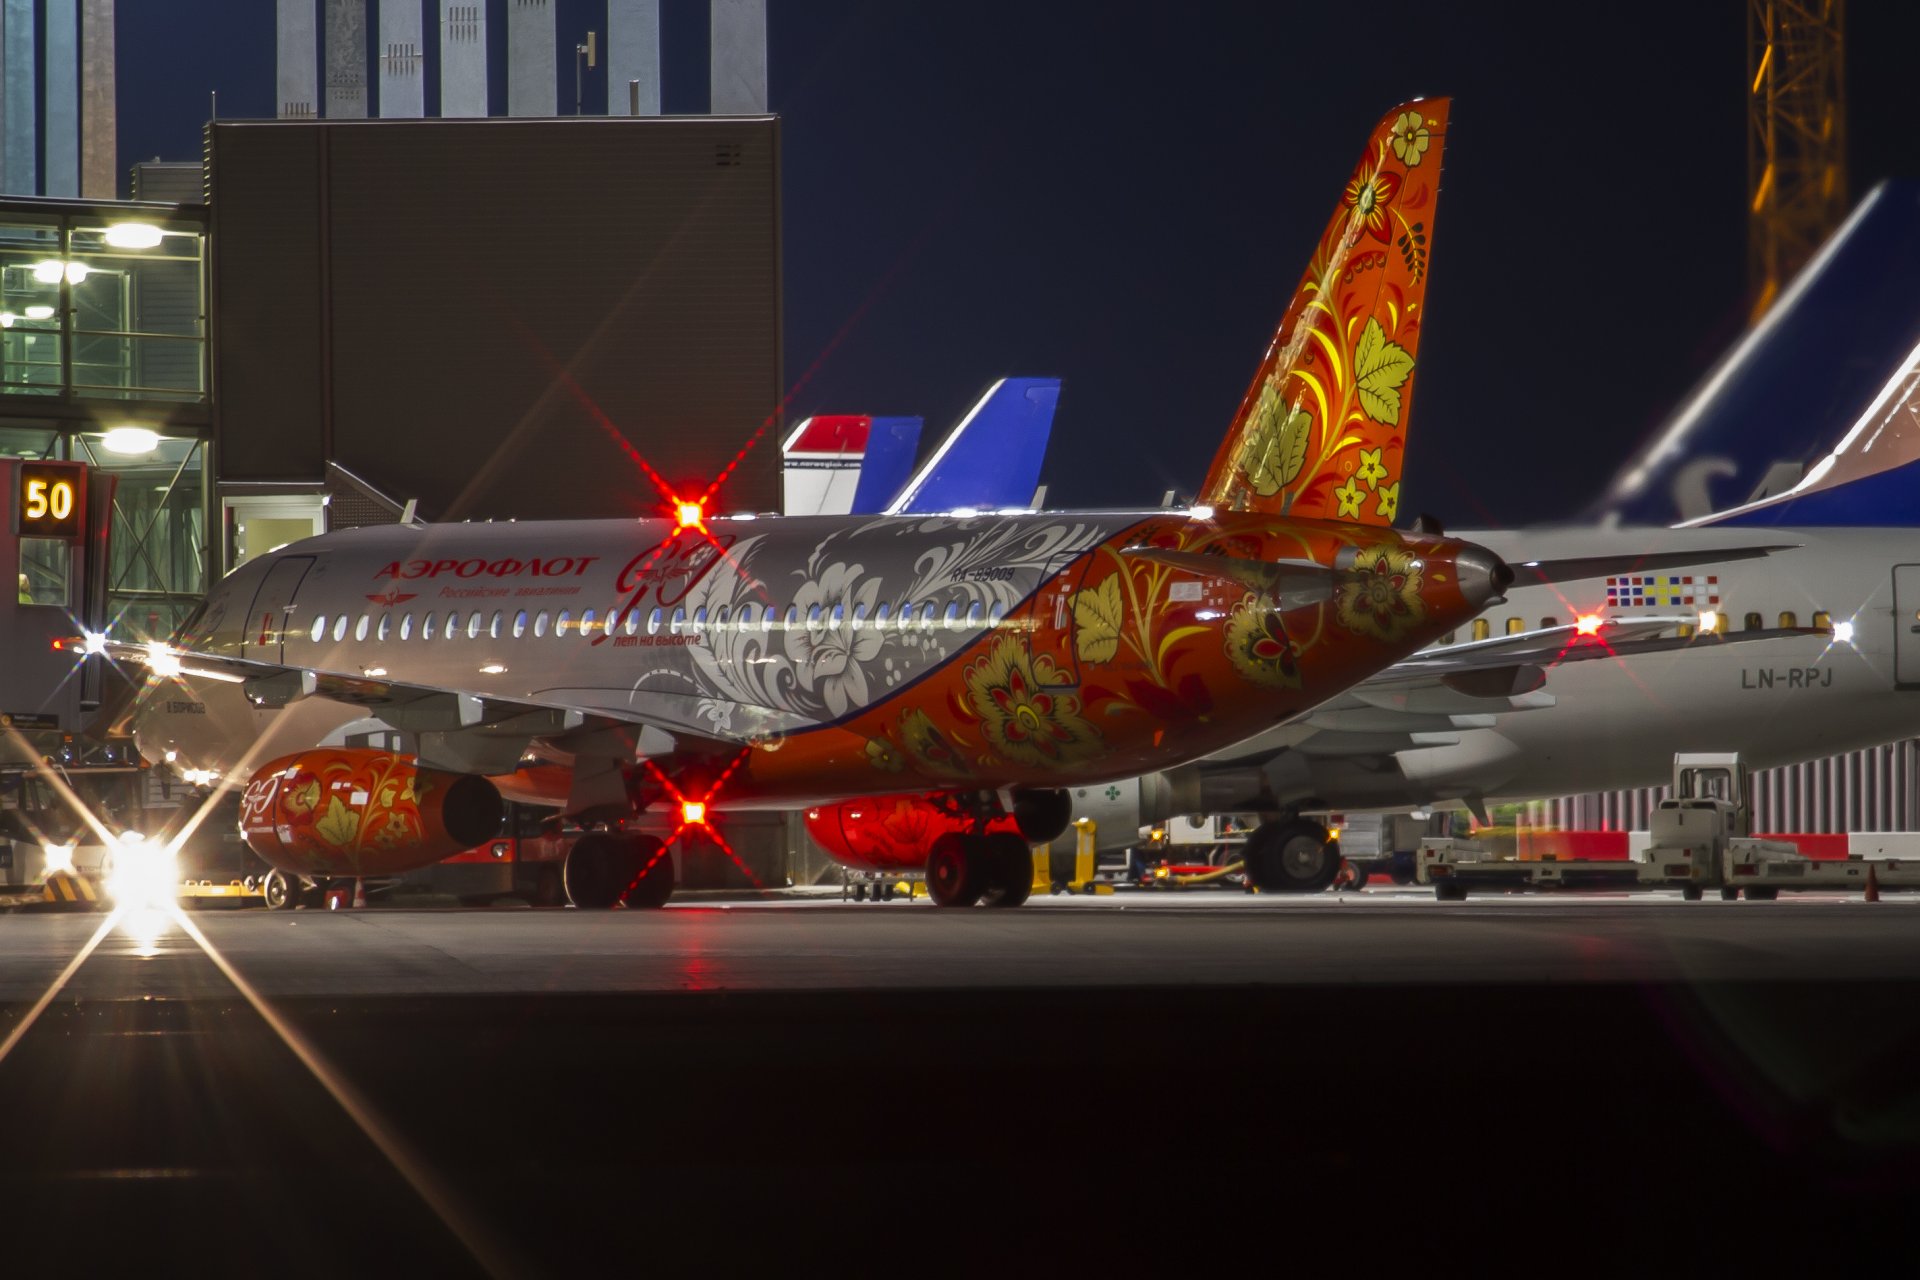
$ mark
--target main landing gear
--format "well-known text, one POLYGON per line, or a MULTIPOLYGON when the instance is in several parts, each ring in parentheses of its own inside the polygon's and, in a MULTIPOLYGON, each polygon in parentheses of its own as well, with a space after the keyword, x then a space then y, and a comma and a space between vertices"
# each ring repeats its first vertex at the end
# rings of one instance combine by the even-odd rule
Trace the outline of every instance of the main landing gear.
POLYGON ((592 832, 581 836, 568 852, 563 868, 563 882, 567 897, 575 907, 583 909, 608 909, 624 901, 629 908, 657 908, 664 905, 674 890, 674 863, 663 841, 654 836, 621 832, 592 832))
POLYGON ((997 908, 1018 907, 1028 899, 1035 870, 1031 850, 1019 834, 1004 832, 983 834, 946 833, 935 840, 929 853, 926 870, 926 882, 930 898, 939 907, 969 907, 978 903, 997 908))
POLYGON ((1248 838, 1242 855, 1248 879, 1263 893, 1318 893, 1332 885, 1339 873, 1342 861, 1339 847, 1325 827, 1309 819, 1298 817, 1263 822, 1248 838))

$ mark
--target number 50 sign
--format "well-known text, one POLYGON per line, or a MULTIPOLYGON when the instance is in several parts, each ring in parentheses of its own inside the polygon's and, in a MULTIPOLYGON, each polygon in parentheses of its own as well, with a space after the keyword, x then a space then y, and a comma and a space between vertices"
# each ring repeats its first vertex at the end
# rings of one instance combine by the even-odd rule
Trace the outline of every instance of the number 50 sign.
POLYGON ((84 530, 86 470, 84 464, 73 462, 38 462, 24 461, 19 464, 14 506, 14 531, 17 535, 70 539, 78 539, 84 530))

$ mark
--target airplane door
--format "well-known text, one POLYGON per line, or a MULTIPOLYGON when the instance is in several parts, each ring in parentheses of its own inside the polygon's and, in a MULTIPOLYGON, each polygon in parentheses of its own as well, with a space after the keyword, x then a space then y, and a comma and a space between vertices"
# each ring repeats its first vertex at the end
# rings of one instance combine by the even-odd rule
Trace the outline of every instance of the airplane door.
POLYGON ((1036 659, 1044 654, 1052 659, 1056 669, 1068 675, 1073 686, 1078 686, 1080 682, 1072 598, 1080 586, 1092 561, 1091 553, 1078 553, 1055 561, 1048 566, 1045 583, 1034 605, 1034 628, 1028 631, 1027 640, 1030 653, 1036 659))
POLYGON ((1920 564, 1894 565, 1894 638, 1896 687, 1906 689, 1920 689, 1920 564))
POLYGON ((242 633, 243 657, 279 664, 283 659, 283 645, 288 626, 288 614, 297 589, 314 562, 313 556, 283 558, 271 569, 257 590, 249 617, 242 633))

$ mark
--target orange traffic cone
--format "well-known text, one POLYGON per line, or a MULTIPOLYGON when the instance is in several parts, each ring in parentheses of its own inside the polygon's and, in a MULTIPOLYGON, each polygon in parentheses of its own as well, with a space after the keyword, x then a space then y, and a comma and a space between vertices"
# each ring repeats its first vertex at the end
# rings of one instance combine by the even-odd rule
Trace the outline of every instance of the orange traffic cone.
POLYGON ((352 901, 352 907, 356 909, 364 909, 367 905, 367 901, 363 877, 355 877, 354 882, 354 889, 352 901))
POLYGON ((1880 891, 1877 882, 1876 867, 1870 862, 1868 876, 1864 893, 1864 902, 1880 902, 1880 891))

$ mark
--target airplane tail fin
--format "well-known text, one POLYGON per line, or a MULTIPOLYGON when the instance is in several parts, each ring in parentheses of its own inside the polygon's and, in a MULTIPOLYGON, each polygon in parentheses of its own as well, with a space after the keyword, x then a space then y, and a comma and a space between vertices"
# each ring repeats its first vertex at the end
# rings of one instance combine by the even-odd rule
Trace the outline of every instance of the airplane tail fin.
POLYGON ((1059 378, 1004 378, 993 384, 886 509, 886 514, 914 514, 967 508, 988 509, 1026 506, 1035 491, 1062 383, 1059 378))
POLYGON ((798 421, 783 444, 783 511, 789 515, 844 514, 850 509, 868 448, 872 419, 863 415, 817 415, 798 421))
POLYGON ((1627 461, 1586 515, 1596 521, 1632 525, 1668 525, 1752 505, 1800 484, 1905 372, 1920 335, 1920 180, 1883 181, 1872 190, 1794 278, 1763 318, 1719 359, 1648 443, 1627 461))
POLYGON ((1413 100, 1391 110, 1375 126, 1197 497, 1200 505, 1387 526, 1397 514, 1403 450, 1416 365, 1450 98, 1413 100))
POLYGON ((850 514, 872 514, 882 512, 893 496, 909 478, 913 469, 924 419, 919 416, 874 416, 870 420, 871 425, 850 514))
POLYGON ((1920 522, 1920 344, 1911 348, 1877 395, 1829 452, 1815 461, 1804 477, 1782 492, 1724 511, 1685 522, 1682 527, 1709 526, 1912 527, 1920 522))

